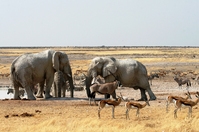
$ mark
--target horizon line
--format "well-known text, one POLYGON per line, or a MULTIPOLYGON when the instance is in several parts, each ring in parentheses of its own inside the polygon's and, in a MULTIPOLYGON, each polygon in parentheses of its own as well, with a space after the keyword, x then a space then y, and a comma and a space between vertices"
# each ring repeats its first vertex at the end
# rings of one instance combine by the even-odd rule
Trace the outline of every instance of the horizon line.
POLYGON ((9 48, 199 48, 199 46, 107 46, 101 45, 103 46, 17 46, 19 47, 14 46, 2 47, 0 45, 0 48, 6 48, 4 49, 9 48))

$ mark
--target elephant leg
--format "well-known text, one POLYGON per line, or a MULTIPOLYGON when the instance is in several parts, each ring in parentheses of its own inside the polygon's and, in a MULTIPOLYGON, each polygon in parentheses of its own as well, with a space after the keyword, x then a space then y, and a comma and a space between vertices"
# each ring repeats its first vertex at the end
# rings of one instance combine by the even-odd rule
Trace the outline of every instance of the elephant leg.
POLYGON ((62 89, 61 84, 57 84, 60 86, 57 86, 58 93, 58 97, 61 97, 61 91, 62 89))
POLYGON ((89 88, 88 90, 86 87, 86 91, 88 98, 91 98, 92 94, 91 96, 91 92, 89 88))
POLYGON ((62 90, 63 94, 63 97, 65 97, 66 89, 66 85, 64 85, 62 90))
POLYGON ((51 77, 47 79, 46 82, 46 86, 45 95, 45 99, 53 97, 50 95, 50 93, 53 81, 53 78, 55 77, 51 77))
POLYGON ((150 97, 150 100, 156 100, 156 97, 150 88, 148 88, 147 91, 150 97))
POLYGON ((96 92, 92 97, 95 105, 97 105, 96 100, 96 92))
POLYGON ((91 106, 91 101, 92 99, 95 104, 96 106, 96 103, 95 98, 96 94, 97 93, 93 92, 91 93, 91 97, 89 97, 89 103, 91 106))
POLYGON ((26 86, 25 88, 28 98, 28 99, 32 100, 36 100, 36 98, 35 98, 31 89, 35 88, 34 87, 34 85, 30 85, 32 86, 26 86))
POLYGON ((106 99, 110 98, 110 94, 105 94, 105 99, 106 99))
POLYGON ((146 92, 145 94, 145 89, 139 88, 141 93, 141 99, 137 100, 140 101, 146 101, 147 99, 146 92))
POLYGON ((74 87, 72 78, 69 79, 70 91, 70 95, 72 99, 74 96, 74 87))
POLYGON ((36 97, 39 98, 43 98, 44 88, 44 82, 46 81, 43 81, 39 83, 39 85, 36 97))
POLYGON ((112 98, 115 99, 116 99, 116 94, 115 90, 112 94, 112 98))
POLYGON ((19 87, 18 86, 14 86, 14 99, 16 100, 20 100, 21 98, 19 96, 19 87))
POLYGON ((55 83, 53 83, 54 87, 54 97, 58 97, 57 88, 55 83))

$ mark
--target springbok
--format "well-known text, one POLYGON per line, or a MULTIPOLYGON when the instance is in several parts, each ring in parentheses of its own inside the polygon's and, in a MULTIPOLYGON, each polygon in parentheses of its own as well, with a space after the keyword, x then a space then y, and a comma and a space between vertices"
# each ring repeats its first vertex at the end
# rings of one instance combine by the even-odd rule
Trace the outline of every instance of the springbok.
POLYGON ((190 100, 186 100, 180 99, 176 101, 175 106, 176 104, 176 109, 174 111, 174 118, 177 118, 177 114, 178 108, 179 110, 182 106, 187 107, 189 108, 188 115, 188 117, 191 117, 192 115, 192 107, 196 105, 197 105, 197 104, 199 101, 199 92, 197 92, 195 96, 198 98, 194 101, 190 100))
POLYGON ((114 111, 115 107, 119 105, 121 103, 122 99, 122 94, 120 93, 121 96, 117 96, 119 97, 117 101, 116 100, 106 99, 108 100, 103 100, 99 101, 98 105, 99 107, 98 112, 98 116, 100 120, 100 111, 105 107, 112 107, 112 118, 116 118, 114 116, 114 111))
POLYGON ((170 103, 174 103, 179 99, 187 100, 188 99, 192 99, 190 94, 188 90, 188 92, 184 94, 187 96, 185 98, 180 96, 176 96, 170 95, 166 98, 166 112, 168 112, 168 107, 170 103))
POLYGON ((97 93, 102 94, 106 95, 104 94, 108 94, 112 95, 113 98, 116 99, 116 94, 115 90, 119 87, 119 81, 116 80, 116 81, 108 83, 100 84, 94 84, 91 86, 90 87, 91 94, 91 98, 89 98, 89 103, 91 106, 91 99, 93 99, 95 103, 96 106, 95 95, 97 93))
POLYGON ((146 100, 144 104, 141 104, 137 102, 127 102, 125 103, 126 113, 126 120, 127 118, 130 119, 129 117, 129 113, 130 109, 137 109, 136 116, 139 117, 139 113, 140 109, 144 108, 146 105, 150 106, 148 99, 147 102, 146 100))

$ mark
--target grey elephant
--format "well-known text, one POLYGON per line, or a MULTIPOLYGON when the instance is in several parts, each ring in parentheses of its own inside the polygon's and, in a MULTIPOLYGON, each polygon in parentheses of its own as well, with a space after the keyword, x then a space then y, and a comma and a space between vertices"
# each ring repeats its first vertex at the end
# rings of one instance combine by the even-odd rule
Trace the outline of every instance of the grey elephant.
POLYGON ((105 82, 111 82, 115 80, 116 80, 120 81, 121 85, 125 87, 130 87, 136 89, 136 90, 139 89, 141 93, 141 99, 138 100, 147 100, 146 91, 147 91, 150 97, 150 100, 155 100, 156 98, 150 87, 148 80, 147 71, 146 67, 141 63, 138 61, 130 59, 122 60, 116 59, 113 57, 95 57, 91 62, 89 66, 86 81, 86 87, 87 95, 90 99, 91 94, 89 88, 93 82, 95 82, 96 77, 99 75, 100 75, 105 78, 105 82))
POLYGON ((54 78, 54 73, 59 70, 63 72, 68 78, 70 86, 70 96, 73 97, 73 89, 74 89, 72 77, 72 73, 68 57, 66 53, 58 51, 51 50, 47 50, 39 53, 27 53, 22 55, 18 57, 12 62, 11 67, 11 80, 15 90, 14 97, 14 99, 18 99, 19 93, 19 87, 25 88, 27 95, 28 99, 34 100, 36 99, 32 91, 33 90, 35 85, 39 83, 38 91, 36 97, 41 98, 43 98, 44 87, 44 83, 46 85, 45 94, 45 98, 49 98, 51 97, 50 92, 53 82, 54 78))
POLYGON ((67 82, 66 82, 68 79, 68 77, 64 75, 62 71, 56 71, 54 75, 54 91, 55 97, 61 97, 62 94, 62 97, 65 97, 65 93, 67 88, 67 82))

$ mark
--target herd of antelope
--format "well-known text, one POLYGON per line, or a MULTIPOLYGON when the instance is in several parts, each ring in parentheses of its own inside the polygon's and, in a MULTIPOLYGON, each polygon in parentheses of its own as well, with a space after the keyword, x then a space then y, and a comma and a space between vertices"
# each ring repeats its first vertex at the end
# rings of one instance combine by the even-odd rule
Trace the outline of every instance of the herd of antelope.
MULTIPOLYGON (((108 99, 99 101, 98 106, 99 106, 98 111, 98 116, 100 119, 100 111, 105 107, 112 107, 112 118, 115 118, 114 113, 116 105, 117 106, 119 106, 123 99, 121 92, 120 95, 122 96, 118 96, 118 99, 116 100, 108 99)), ((126 119, 130 119, 129 117, 129 113, 130 109, 137 109, 136 116, 139 117, 139 113, 140 109, 144 108, 146 105, 150 106, 148 99, 144 104, 138 103, 140 102, 133 101, 129 101, 125 102, 126 114, 126 119)))
MULTIPOLYGON (((177 96, 169 95, 166 99, 166 112, 168 112, 168 107, 170 103, 174 103, 175 107, 174 114, 174 118, 177 118, 177 111, 183 107, 187 107, 189 108, 188 115, 189 118, 192 117, 192 107, 196 105, 199 101, 199 92, 196 92, 195 95, 197 98, 196 100, 192 100, 191 94, 188 92, 184 94, 186 94, 186 97, 177 96)), ((112 107, 112 118, 115 118, 114 113, 116 105, 117 106, 119 106, 123 99, 121 92, 120 95, 122 96, 118 96, 118 99, 116 100, 108 99, 99 101, 98 104, 99 108, 98 109, 98 116, 100 119, 100 111, 105 107, 112 107)), ((130 119, 129 117, 129 113, 130 109, 136 109, 136 115, 139 119, 140 109, 141 109, 148 105, 149 106, 150 106, 149 101, 150 100, 146 100, 145 103, 142 104, 137 101, 126 101, 125 103, 126 113, 126 119, 130 119)))
POLYGON ((199 73, 195 71, 191 70, 184 71, 180 70, 175 69, 177 68, 173 68, 170 70, 160 69, 156 71, 149 73, 148 76, 149 81, 155 78, 163 78, 167 76, 168 75, 173 76, 173 80, 177 82, 180 87, 185 84, 187 84, 187 87, 191 86, 191 80, 193 80, 195 84, 199 84, 199 73))

